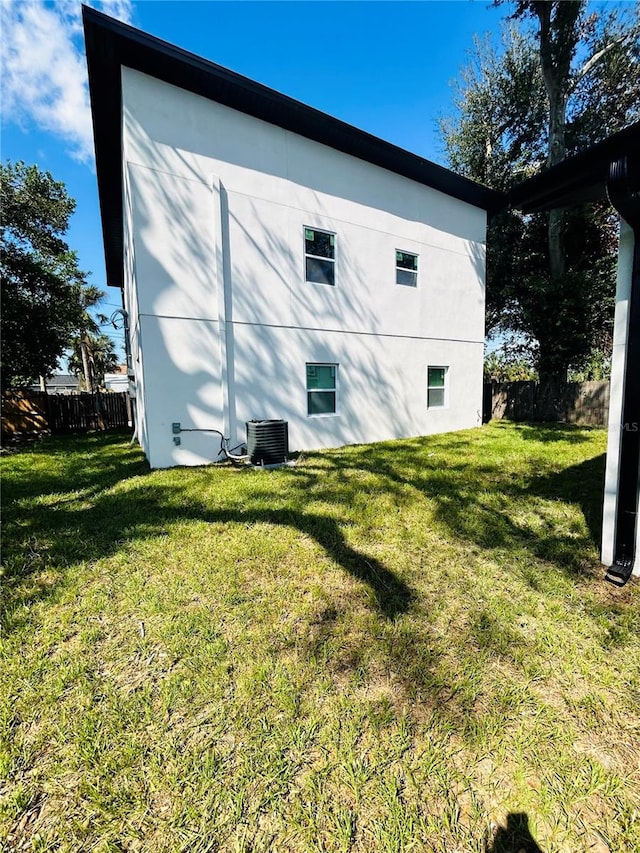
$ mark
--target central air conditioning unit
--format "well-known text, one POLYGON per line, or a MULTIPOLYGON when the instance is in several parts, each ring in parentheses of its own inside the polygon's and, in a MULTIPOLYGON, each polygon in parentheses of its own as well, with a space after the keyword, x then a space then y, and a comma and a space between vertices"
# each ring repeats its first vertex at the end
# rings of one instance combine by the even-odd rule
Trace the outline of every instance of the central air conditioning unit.
POLYGON ((251 464, 263 466, 278 465, 286 463, 289 450, 288 445, 288 422, 283 420, 275 420, 251 420, 246 423, 247 437, 247 451, 251 464))

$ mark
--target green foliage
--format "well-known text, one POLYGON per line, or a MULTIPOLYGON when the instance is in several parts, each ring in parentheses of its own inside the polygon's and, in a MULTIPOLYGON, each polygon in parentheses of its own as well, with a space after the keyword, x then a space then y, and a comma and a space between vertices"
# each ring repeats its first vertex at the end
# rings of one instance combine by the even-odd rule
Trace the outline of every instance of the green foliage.
POLYGON ((120 362, 114 343, 110 337, 104 333, 86 332, 81 337, 77 335, 72 342, 72 350, 68 360, 70 372, 82 377, 85 390, 91 390, 98 386, 102 386, 104 381, 104 374, 115 370, 120 362), (85 377, 82 353, 82 346, 84 346, 89 367, 89 377, 85 377))
POLYGON ((107 321, 107 317, 98 311, 96 318, 90 313, 90 309, 96 310, 105 295, 104 291, 94 286, 86 286, 82 291, 80 299, 81 315, 79 326, 69 343, 70 352, 69 365, 71 372, 80 377, 83 389, 91 392, 103 383, 105 373, 114 370, 120 361, 112 340, 99 330, 107 321))
POLYGON ((544 158, 544 141, 540 136, 540 126, 544 124, 547 110, 545 94, 535 44, 512 24, 503 26, 501 49, 497 50, 489 38, 475 38, 471 62, 462 69, 454 90, 454 115, 441 120, 440 127, 450 165, 456 171, 499 190, 506 191, 513 184, 513 174, 524 176, 531 171, 532 165, 544 158))
POLYGON ((484 382, 506 382, 536 380, 538 375, 529 358, 525 355, 512 353, 504 351, 493 351, 485 356, 484 365, 484 382))
MULTIPOLYGON (((587 147, 640 117, 640 46, 637 12, 615 8, 589 15, 584 3, 552 3, 522 2, 504 29, 499 51, 488 41, 476 41, 472 61, 461 73, 454 101, 455 114, 440 123, 451 168, 502 191, 543 169, 548 164, 587 147)), ((578 208, 556 216, 561 239, 551 241, 548 214, 524 216, 513 209, 498 214, 489 225, 487 239, 487 333, 510 332, 524 335, 535 342, 536 365, 541 374, 566 373, 568 368, 585 369, 594 352, 611 353, 615 256, 617 245, 617 223, 611 211, 602 206, 578 208)))
POLYGON ((589 359, 580 370, 569 370, 568 375, 568 381, 573 382, 581 382, 597 380, 606 380, 610 379, 611 373, 611 355, 609 350, 606 351, 595 349, 590 354, 589 359))
POLYGON ((589 57, 597 57, 597 61, 584 73, 574 79, 571 91, 570 120, 567 130, 567 139, 570 152, 581 150, 598 140, 610 135, 629 123, 640 119, 640 8, 629 4, 623 17, 612 3, 612 9, 600 9, 599 16, 588 15, 583 23, 583 44, 589 57))
POLYGON ((78 267, 77 258, 62 238, 76 204, 67 194, 63 184, 54 180, 51 174, 20 162, 16 164, 0 164, 0 222, 3 250, 0 262, 2 326, 2 351, 1 362, 3 387, 29 383, 40 375, 49 375, 56 369, 58 361, 80 319, 80 295, 86 276, 78 267))

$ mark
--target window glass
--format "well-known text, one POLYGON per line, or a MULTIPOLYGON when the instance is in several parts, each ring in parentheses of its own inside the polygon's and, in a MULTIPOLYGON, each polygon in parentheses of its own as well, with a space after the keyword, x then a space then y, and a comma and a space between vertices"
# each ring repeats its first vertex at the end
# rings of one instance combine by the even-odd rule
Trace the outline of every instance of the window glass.
POLYGON ((406 252, 400 250, 396 250, 396 283, 402 285, 417 286, 418 255, 406 252))
POLYGON ((437 388, 443 388, 445 384, 445 369, 440 367, 432 368, 430 366, 429 370, 428 383, 430 388, 436 387, 437 388))
POLYGON ((316 391, 312 392, 308 392, 308 415, 331 414, 336 412, 335 392, 323 392, 316 391))
POLYGON ((443 407, 445 403, 445 393, 444 388, 440 389, 428 389, 428 408, 437 407, 443 407))
POLYGON ((306 266, 305 273, 306 280, 315 283, 334 285, 335 281, 334 273, 335 269, 334 261, 328 260, 322 260, 310 257, 306 257, 305 262, 306 266))
POLYGON ((428 367, 428 374, 427 404, 429 408, 436 407, 444 407, 446 403, 446 383, 447 367, 428 367))
POLYGON ((305 280, 315 283, 335 285, 335 234, 305 227, 304 231, 305 247, 305 280))
POLYGON ((305 228, 305 252, 310 255, 323 258, 335 259, 335 235, 333 234, 312 229, 305 228))
POLYGON ((306 364, 306 379, 308 415, 315 415, 336 414, 337 375, 337 364, 306 364))
POLYGON ((307 389, 335 389, 336 371, 335 365, 307 364, 307 389))

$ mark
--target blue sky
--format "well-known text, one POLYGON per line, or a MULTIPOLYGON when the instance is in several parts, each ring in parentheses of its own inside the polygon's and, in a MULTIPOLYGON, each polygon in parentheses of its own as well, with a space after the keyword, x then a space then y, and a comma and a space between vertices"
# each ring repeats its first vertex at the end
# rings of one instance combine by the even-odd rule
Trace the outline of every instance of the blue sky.
MULTIPOLYGON (((497 9, 487 0, 432 0, 428 2, 214 2, 172 2, 109 0, 89 4, 148 32, 216 62, 420 155, 446 165, 436 120, 451 111, 453 92, 450 84, 467 61, 474 34, 499 34, 500 22, 510 13, 510 4, 497 9)), ((77 0, 2 2, 3 64, 2 159, 35 163, 63 182, 78 204, 67 238, 93 283, 106 290, 95 170, 93 160, 79 4, 77 0)), ((107 314, 119 304, 119 290, 109 287, 104 309, 107 314)))

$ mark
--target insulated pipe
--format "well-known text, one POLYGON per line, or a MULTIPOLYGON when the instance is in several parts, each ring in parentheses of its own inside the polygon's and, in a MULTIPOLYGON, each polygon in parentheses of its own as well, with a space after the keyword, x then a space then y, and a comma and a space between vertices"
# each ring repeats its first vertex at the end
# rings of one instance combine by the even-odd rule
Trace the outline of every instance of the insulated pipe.
POLYGON ((229 460, 233 462, 244 462, 249 458, 248 455, 234 455, 227 449, 227 445, 231 439, 225 437, 221 431, 211 428, 186 428, 178 427, 177 432, 201 432, 214 433, 220 436, 221 441, 220 452, 229 460))

